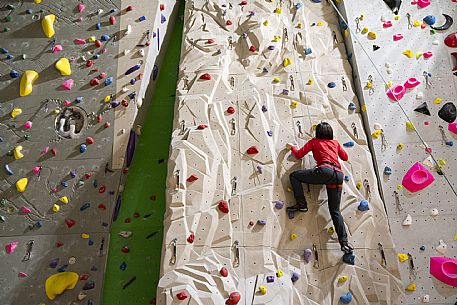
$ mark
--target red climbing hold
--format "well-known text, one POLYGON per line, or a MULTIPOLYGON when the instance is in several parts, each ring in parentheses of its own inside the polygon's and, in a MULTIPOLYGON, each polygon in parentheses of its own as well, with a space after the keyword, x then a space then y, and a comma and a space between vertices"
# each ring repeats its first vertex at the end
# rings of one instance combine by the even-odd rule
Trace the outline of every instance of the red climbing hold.
POLYGON ((256 52, 257 50, 258 49, 254 46, 252 46, 248 49, 252 52, 256 52))
POLYGON ((96 78, 95 78, 91 80, 90 83, 91 86, 96 86, 100 84, 100 81, 96 78))
POLYGON ((106 190, 106 186, 102 185, 99 189, 99 193, 104 193, 106 190))
POLYGON ((140 217, 140 213, 138 212, 134 212, 133 216, 135 217, 133 218, 139 218, 140 217))
POLYGON ((87 137, 86 140, 86 144, 88 144, 89 145, 94 143, 94 139, 91 137, 87 137))
POLYGON ((54 156, 58 155, 57 154, 57 150, 54 148, 51 149, 51 154, 54 156))
POLYGON ((128 107, 129 106, 129 102, 125 99, 124 98, 121 102, 121 103, 123 107, 128 107))
POLYGON ((126 9, 127 12, 135 10, 134 9, 134 7, 132 6, 128 6, 126 9))
POLYGON ((109 122, 105 122, 104 127, 105 128, 109 128, 110 127, 110 123, 109 122))
POLYGON ((231 20, 227 20, 226 23, 226 25, 232 25, 233 24, 231 20))
POLYGON ((116 24, 116 20, 114 16, 110 16, 109 21, 111 25, 112 25, 116 24))
POLYGON ((124 223, 130 223, 131 221, 131 219, 130 218, 126 218, 124 221, 124 223))
POLYGON ((94 63, 94 61, 92 60, 88 60, 86 63, 86 67, 91 67, 94 63))
POLYGON ((247 5, 247 1, 243 0, 244 1, 241 1, 240 5, 247 5))
POLYGON ((160 4, 159 8, 160 8, 161 11, 164 11, 165 9, 165 5, 164 4, 160 4))
POLYGON ((211 80, 211 75, 207 73, 206 73, 200 76, 201 81, 202 80, 211 80))
POLYGON ((220 275, 223 277, 227 277, 228 275, 228 271, 226 267, 222 267, 220 271, 220 275))
POLYGON ((208 39, 207 42, 207 44, 213 44, 215 42, 214 39, 208 39))
POLYGON ((122 247, 121 250, 123 253, 129 253, 130 251, 129 247, 126 245, 122 247))
POLYGON ((84 175, 86 179, 88 179, 92 177, 92 174, 91 173, 87 173, 84 175))
POLYGON ((102 46, 102 42, 100 40, 96 40, 95 43, 96 47, 101 47, 102 46))
POLYGON ((219 210, 224 213, 227 214, 229 211, 229 206, 227 201, 223 200, 221 200, 220 202, 219 200, 218 206, 219 210))
POLYGON ((207 128, 208 126, 204 124, 201 124, 197 126, 197 130, 202 130, 207 128))
POLYGON ((63 246, 64 245, 63 242, 59 241, 56 242, 56 247, 59 248, 63 246))
POLYGON ((89 279, 89 275, 87 274, 81 274, 79 278, 80 281, 84 281, 89 279))
POLYGON ((99 74, 101 75, 98 76, 99 79, 104 79, 106 77, 106 73, 103 72, 99 74))
POLYGON ((234 107, 231 107, 231 106, 227 108, 227 113, 231 114, 235 113, 235 111, 234 107))
POLYGON ((247 149, 247 154, 255 154, 259 153, 259 151, 257 147, 256 146, 252 146, 247 149))
POLYGON ((99 204, 98 207, 100 210, 106 210, 106 206, 103 204, 99 204))
POLYGON ((179 299, 177 300, 181 300, 181 301, 186 299, 187 297, 188 299, 188 296, 186 292, 184 291, 179 292, 176 296, 179 299))
POLYGON ((457 69, 457 52, 454 52, 450 54, 454 57, 454 58, 456 62, 456 64, 453 69, 453 71, 456 71, 457 69))
POLYGON ((102 122, 102 116, 103 115, 99 114, 97 116, 97 122, 100 123, 102 122))
POLYGON ((66 219, 65 222, 68 228, 69 228, 73 227, 76 223, 75 220, 70 219, 66 219))
POLYGON ((226 301, 225 304, 228 305, 237 305, 239 302, 241 298, 241 295, 237 292, 232 292, 229 297, 226 301))
POLYGON ((192 232, 187 239, 187 243, 188 242, 192 244, 194 241, 194 237, 195 239, 194 233, 192 232))
POLYGON ((455 33, 453 33, 447 36, 444 41, 445 43, 448 47, 457 48, 457 32, 455 33))
POLYGON ((192 175, 188 177, 186 181, 190 183, 195 181, 199 179, 198 176, 197 176, 194 174, 192 174, 192 175))

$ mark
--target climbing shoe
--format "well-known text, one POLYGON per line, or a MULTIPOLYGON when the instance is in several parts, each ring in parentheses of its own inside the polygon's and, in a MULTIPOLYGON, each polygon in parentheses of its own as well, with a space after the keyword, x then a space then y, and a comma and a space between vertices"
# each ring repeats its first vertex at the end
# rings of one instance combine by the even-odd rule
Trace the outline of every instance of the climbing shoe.
POLYGON ((348 244, 347 242, 343 242, 341 245, 341 251, 342 251, 346 254, 352 254, 354 249, 352 245, 348 244))
POLYGON ((308 211, 308 207, 304 204, 303 204, 298 203, 293 206, 287 207, 287 211, 292 212, 306 212, 308 211))

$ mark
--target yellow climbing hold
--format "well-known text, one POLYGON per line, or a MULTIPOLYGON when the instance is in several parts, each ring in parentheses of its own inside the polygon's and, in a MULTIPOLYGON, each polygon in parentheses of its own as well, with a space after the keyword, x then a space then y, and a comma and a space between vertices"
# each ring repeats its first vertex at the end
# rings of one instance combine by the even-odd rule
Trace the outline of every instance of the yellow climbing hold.
POLYGON ((317 26, 323 26, 323 22, 317 22, 317 26))
POLYGON ((330 236, 331 235, 335 233, 335 230, 333 226, 331 228, 330 226, 327 230, 327 232, 330 236))
POLYGON ((267 293, 266 287, 262 285, 260 285, 259 288, 260 293, 264 295, 267 293))
POLYGON ((298 22, 297 24, 297 28, 301 29, 303 26, 301 22, 298 22))
POLYGON ((388 87, 386 88, 391 88, 393 86, 393 82, 390 80, 389 80, 386 85, 388 87))
POLYGON ((446 161, 443 159, 439 159, 437 160, 440 165, 442 166, 446 165, 446 161))
POLYGON ((366 104, 362 105, 361 110, 362 112, 366 112, 366 105, 364 105, 366 104))
POLYGON ((442 100, 441 98, 437 98, 434 100, 434 104, 439 104, 443 101, 442 100))
POLYGON ((11 117, 14 118, 19 115, 22 114, 22 109, 20 108, 14 108, 11 113, 11 117))
POLYGON ((276 35, 275 34, 273 41, 273 42, 277 42, 280 41, 281 37, 282 36, 276 35))
POLYGON ((62 57, 56 62, 55 66, 57 70, 59 70, 62 76, 67 76, 71 75, 71 68, 70 63, 68 59, 64 57, 62 57))
POLYGON ((290 236, 290 240, 294 240, 297 236, 296 233, 291 233, 290 236))
POLYGON ((287 190, 290 194, 292 191, 293 191, 291 187, 288 187, 287 190))
POLYGON ((284 274, 282 270, 280 269, 278 269, 276 275, 278 278, 282 277, 284 274))
POLYGON ((96 37, 95 36, 91 36, 88 38, 88 42, 90 43, 94 43, 96 41, 96 37))
POLYGON ((88 239, 90 237, 89 234, 85 233, 82 233, 81 236, 83 239, 88 239))
POLYGON ((359 191, 361 189, 363 185, 361 181, 359 181, 358 183, 357 181, 356 187, 359 191))
POLYGON ((283 61, 283 66, 286 67, 292 64, 292 60, 289 58, 285 58, 283 61))
POLYGON ((54 204, 52 208, 53 212, 57 212, 55 213, 59 212, 60 208, 60 206, 56 204, 54 204))
POLYGON ((344 33, 345 38, 347 38, 349 35, 349 31, 350 30, 346 29, 345 28, 344 33))
POLYGON ((21 151, 22 151, 23 147, 19 145, 15 147, 13 151, 15 159, 16 160, 18 160, 24 157, 24 156, 21 151))
POLYGON ((417 287, 415 283, 412 283, 408 285, 405 289, 407 291, 415 291, 417 287))
POLYGON ((292 108, 296 108, 298 106, 298 102, 296 101, 292 101, 290 105, 292 108))
POLYGON ((365 34, 369 32, 369 29, 366 27, 364 27, 361 32, 363 34, 365 34))
POLYGON ((457 241, 457 230, 454 237, 454 241, 457 241))
POLYGON ((279 83, 280 81, 281 80, 277 77, 276 76, 273 80, 274 83, 279 83))
POLYGON ((307 83, 307 85, 313 85, 313 80, 311 79, 309 79, 307 83))
POLYGON ((416 59, 419 59, 421 56, 422 58, 423 52, 419 52, 417 53, 416 54, 416 59))
POLYGON ((29 95, 32 91, 34 82, 38 79, 39 75, 36 71, 30 70, 26 70, 22 76, 21 78, 20 87, 20 96, 25 96, 29 95))
POLYGON ((403 143, 399 143, 397 146, 397 150, 402 150, 404 148, 404 144, 403 143))
POLYGON ((59 201, 63 203, 63 204, 67 204, 69 201, 67 196, 63 196, 59 198, 59 201))
POLYGON ((278 7, 273 11, 277 14, 281 14, 282 10, 281 7, 278 7))
POLYGON ((23 178, 19 179, 16 183, 16 188, 18 192, 23 193, 26 189, 28 182, 28 178, 23 178))
POLYGON ((418 20, 416 20, 413 22, 413 26, 416 27, 417 27, 421 26, 422 22, 418 20))
POLYGON ((342 283, 347 281, 348 280, 348 276, 341 276, 338 280, 339 283, 342 283))
POLYGON ((397 190, 402 190, 403 189, 403 185, 402 184, 398 184, 397 186, 397 190))
POLYGON ((42 21, 42 25, 43 31, 46 37, 49 38, 53 37, 55 33, 54 26, 54 24, 56 16, 53 14, 49 14, 44 17, 42 21))
POLYGON ((364 19, 364 15, 362 15, 364 14, 360 15, 359 20, 363 21, 364 19))
POLYGON ((45 283, 45 289, 47 297, 51 300, 55 300, 56 296, 62 294, 65 290, 69 289, 73 289, 78 281, 79 277, 78 273, 72 272, 62 272, 49 276, 45 283))
POLYGON ((43 1, 41 0, 35 0, 33 1, 37 4, 39 4, 43 1))
POLYGON ((375 39, 377 38, 377 34, 374 32, 369 32, 368 35, 370 38, 375 39))
POLYGON ((398 253, 397 255, 400 262, 402 263, 408 260, 408 258, 409 258, 407 254, 402 253, 398 253))
POLYGON ((395 20, 399 20, 400 19, 400 15, 396 15, 394 18, 395 20))
POLYGON ((264 26, 268 26, 268 22, 269 24, 268 20, 265 20, 263 23, 264 26))
POLYGON ((105 103, 109 103, 111 100, 111 95, 107 95, 106 97, 105 95, 104 101, 105 103))
POLYGON ((409 129, 414 131, 415 129, 415 128, 412 122, 411 121, 407 121, 406 124, 407 128, 409 128, 409 129))
POLYGON ((409 50, 404 51, 402 54, 408 57, 409 58, 410 58, 414 57, 414 53, 413 51, 408 49, 409 50))
POLYGON ((312 130, 315 131, 317 127, 317 124, 313 124, 312 126, 312 130))
POLYGON ((378 139, 382 133, 382 130, 377 130, 373 132, 372 135, 375 139, 378 139))

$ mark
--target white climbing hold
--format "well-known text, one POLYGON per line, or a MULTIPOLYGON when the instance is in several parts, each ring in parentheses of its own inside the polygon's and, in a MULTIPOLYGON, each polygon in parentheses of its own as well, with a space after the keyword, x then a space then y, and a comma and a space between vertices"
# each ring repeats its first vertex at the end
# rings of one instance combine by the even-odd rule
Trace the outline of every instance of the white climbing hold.
POLYGON ((439 240, 439 245, 435 248, 437 252, 443 255, 447 252, 447 245, 443 240, 439 240))
POLYGON ((430 301, 430 296, 428 295, 424 295, 422 298, 422 302, 425 303, 429 303, 430 301))
POLYGON ((381 124, 379 123, 374 123, 373 127, 374 127, 375 130, 382 130, 383 128, 381 124))
POLYGON ((404 220, 402 224, 404 226, 410 226, 412 223, 412 218, 410 214, 408 214, 404 220))
POLYGON ((416 99, 418 100, 422 100, 424 96, 423 92, 418 92, 416 95, 416 99))
POLYGON ((132 31, 132 27, 129 23, 129 25, 127 25, 127 27, 125 31, 125 35, 129 35, 132 31))
POLYGON ((124 56, 129 54, 131 51, 129 49, 125 49, 123 52, 124 56))
POLYGON ((389 68, 387 69, 386 70, 387 75, 388 74, 392 74, 393 72, 393 70, 389 68))
POLYGON ((391 68, 391 64, 388 62, 386 62, 385 65, 386 68, 391 68))
POLYGON ((438 209, 434 208, 430 210, 430 215, 433 216, 437 216, 439 213, 438 209))
POLYGON ((439 40, 435 40, 435 42, 434 40, 432 44, 435 45, 439 45, 439 40))

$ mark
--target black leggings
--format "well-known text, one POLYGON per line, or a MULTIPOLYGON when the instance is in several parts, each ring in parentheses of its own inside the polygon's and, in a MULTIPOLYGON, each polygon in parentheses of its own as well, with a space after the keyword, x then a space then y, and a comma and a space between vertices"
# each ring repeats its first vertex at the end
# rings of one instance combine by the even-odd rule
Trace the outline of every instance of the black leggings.
POLYGON ((343 173, 331 167, 325 166, 321 166, 310 169, 293 171, 290 175, 290 180, 293 190, 295 199, 297 203, 307 205, 303 190, 302 183, 313 184, 324 184, 327 186, 328 204, 329 210, 340 244, 348 241, 344 220, 341 214, 340 209, 342 190, 341 186, 343 182, 343 173))

